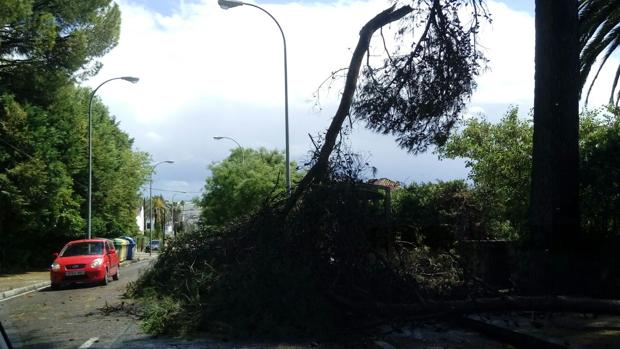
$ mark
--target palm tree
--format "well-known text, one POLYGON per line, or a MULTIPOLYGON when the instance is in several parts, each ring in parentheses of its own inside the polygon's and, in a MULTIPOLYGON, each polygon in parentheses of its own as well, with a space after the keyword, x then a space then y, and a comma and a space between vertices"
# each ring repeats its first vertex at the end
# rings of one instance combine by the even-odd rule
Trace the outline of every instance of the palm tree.
MULTIPOLYGON (((603 67, 609 58, 620 46, 620 0, 580 0, 578 6, 580 39, 580 77, 581 89, 585 86, 586 80, 592 68, 596 63, 597 57, 601 59, 593 79, 588 89, 585 100, 586 104, 591 90, 599 75, 603 67)), ((617 106, 620 101, 620 88, 614 98, 614 94, 618 85, 620 74, 620 65, 619 65, 614 78, 611 89, 609 103, 617 106)))
POLYGON ((162 196, 157 196, 153 198, 154 221, 155 223, 154 229, 155 227, 156 232, 160 232, 157 228, 159 224, 161 231, 163 235, 164 228, 165 212, 166 207, 165 206, 165 202, 162 196))

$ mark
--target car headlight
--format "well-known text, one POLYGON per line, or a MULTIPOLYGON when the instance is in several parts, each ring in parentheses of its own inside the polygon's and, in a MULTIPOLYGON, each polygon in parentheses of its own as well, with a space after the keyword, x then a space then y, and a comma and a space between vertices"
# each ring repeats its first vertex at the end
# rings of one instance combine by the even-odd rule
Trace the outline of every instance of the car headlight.
POLYGON ((92 268, 96 268, 102 265, 103 261, 103 259, 101 258, 96 258, 91 262, 91 266, 92 268))
POLYGON ((59 263, 55 262, 53 262, 51 266, 52 270, 57 271, 59 271, 61 267, 59 263))

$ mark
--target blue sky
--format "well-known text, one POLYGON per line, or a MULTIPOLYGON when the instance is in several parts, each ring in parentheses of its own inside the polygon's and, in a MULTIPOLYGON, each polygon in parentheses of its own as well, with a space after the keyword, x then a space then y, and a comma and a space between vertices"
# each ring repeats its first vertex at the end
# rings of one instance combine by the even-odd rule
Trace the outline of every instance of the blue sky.
MULTIPOLYGON (((131 2, 148 8, 159 13, 166 15, 170 15, 180 7, 180 2, 167 0, 132 0, 131 2)), ((504 0, 499 2, 505 3, 512 8, 516 10, 523 11, 533 14, 534 12, 534 0, 504 0)), ((256 3, 260 5, 296 3, 324 3, 328 4, 334 2, 329 0, 315 0, 311 1, 305 0, 296 1, 276 0, 270 0, 266 1, 257 1, 256 3)), ((187 0, 184 3, 190 3, 193 1, 187 0)), ((197 0, 192 2, 198 2, 197 0)))
MULTIPOLYGON (((133 75, 141 78, 137 85, 117 83, 107 85, 97 93, 120 122, 121 127, 135 139, 136 148, 151 153, 154 161, 175 160, 175 165, 161 165, 154 177, 153 187, 194 193, 200 191, 209 172, 207 166, 226 157, 235 144, 227 141, 213 141, 214 136, 231 136, 244 146, 284 149, 282 42, 273 21, 251 7, 241 7, 225 11, 219 8, 216 0, 185 1, 139 0, 118 0, 122 13, 120 44, 102 59, 104 66, 98 75, 85 83, 91 87, 110 77, 133 75)), ((277 18, 286 34, 288 47, 291 159, 303 163, 312 145, 307 134, 318 135, 326 129, 336 108, 342 81, 337 79, 331 89, 319 89, 322 109, 315 108, 317 88, 332 71, 347 66, 361 26, 391 2, 387 0, 362 0, 285 2, 287 1, 257 1, 277 18)), ((481 113, 497 121, 511 105, 518 105, 524 118, 532 106, 534 67, 534 34, 533 1, 488 1, 494 22, 483 27, 480 36, 482 48, 490 62, 488 71, 477 79, 478 85, 464 116, 481 113)), ((357 125, 350 139, 352 148, 365 156, 370 164, 378 168, 377 176, 391 178, 402 182, 446 180, 467 177, 467 171, 462 160, 440 161, 431 153, 414 156, 397 147, 393 137, 374 134, 357 125)), ((595 90, 590 103, 605 102, 607 93, 595 90)), ((381 54, 380 45, 373 45, 373 57, 381 54)), ((186 200, 194 194, 175 196, 186 200)), ((387 37, 393 28, 386 28, 387 37)), ((613 71, 614 61, 608 64, 613 71)))

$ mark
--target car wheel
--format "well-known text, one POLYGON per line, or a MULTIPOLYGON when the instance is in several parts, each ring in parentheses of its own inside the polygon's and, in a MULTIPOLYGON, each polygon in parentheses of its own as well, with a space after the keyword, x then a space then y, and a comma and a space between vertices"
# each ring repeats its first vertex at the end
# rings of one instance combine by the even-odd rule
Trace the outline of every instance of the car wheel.
POLYGON ((60 289, 60 285, 55 283, 51 283, 50 287, 52 290, 56 290, 60 289))
POLYGON ((107 267, 105 270, 105 274, 103 280, 101 281, 101 285, 106 286, 108 283, 109 277, 109 273, 107 267))
POLYGON ((117 270, 116 274, 113 275, 113 280, 118 281, 120 277, 120 265, 121 264, 117 265, 117 270))

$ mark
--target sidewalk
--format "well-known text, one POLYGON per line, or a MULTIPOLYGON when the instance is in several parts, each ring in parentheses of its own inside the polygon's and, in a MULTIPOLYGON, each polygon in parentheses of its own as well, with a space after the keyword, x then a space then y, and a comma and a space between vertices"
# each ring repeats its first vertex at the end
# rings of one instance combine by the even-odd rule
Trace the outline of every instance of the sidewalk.
MULTIPOLYGON (((0 275, 0 302, 4 299, 8 298, 44 287, 50 286, 50 275, 48 270, 37 270, 14 274, 4 274, 0 275)), ((128 260, 121 262, 121 266, 125 266, 129 264, 156 258, 159 253, 154 253, 150 257, 148 253, 138 252, 135 255, 133 260, 128 260)))
MULTIPOLYGON (((6 274, 0 275, 0 294, 13 289, 35 285, 45 281, 49 281, 49 270, 41 270, 39 271, 31 271, 23 273, 17 274, 6 274)), ((0 299, 6 298, 1 296, 0 296, 0 299)))

